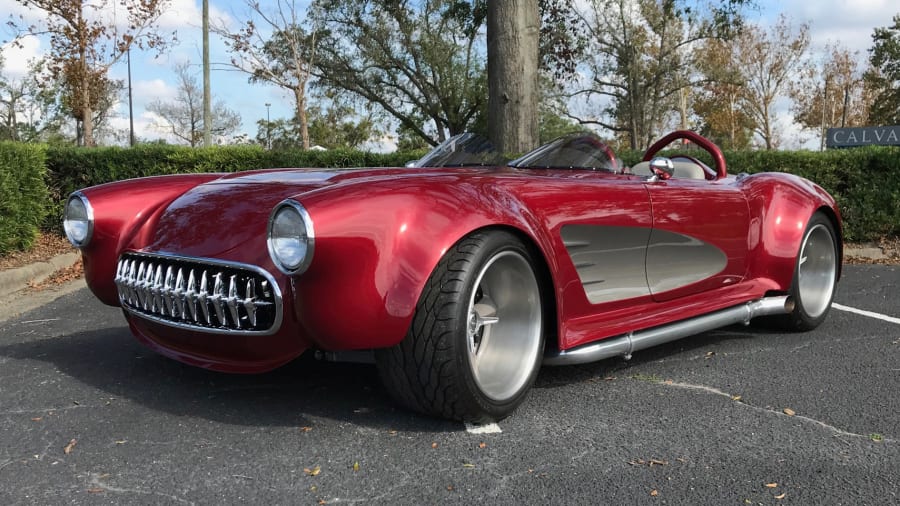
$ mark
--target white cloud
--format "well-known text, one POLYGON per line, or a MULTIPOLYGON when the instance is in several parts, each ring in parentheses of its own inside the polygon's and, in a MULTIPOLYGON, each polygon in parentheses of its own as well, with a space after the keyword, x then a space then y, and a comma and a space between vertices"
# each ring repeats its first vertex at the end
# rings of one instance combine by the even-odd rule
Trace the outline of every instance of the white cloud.
POLYGON ((19 79, 23 77, 28 73, 28 67, 30 62, 43 56, 43 51, 41 48, 41 42, 37 37, 31 36, 27 36, 20 39, 17 44, 11 42, 3 45, 0 49, 3 57, 3 74, 14 79, 19 79))
POLYGON ((889 26, 893 15, 900 13, 896 0, 818 0, 814 2, 806 0, 789 0, 772 6, 766 17, 774 18, 778 12, 783 12, 796 23, 806 22, 810 24, 813 47, 817 50, 829 43, 838 43, 862 54, 871 47, 872 41, 871 36, 875 27, 889 26))
MULTIPOLYGON (((175 30, 187 28, 200 28, 202 24, 202 8, 196 0, 171 0, 159 21, 160 28, 164 30, 175 30)), ((233 23, 232 19, 229 14, 210 3, 209 8, 210 19, 212 23, 217 24, 221 22, 228 26, 233 23)))
POLYGON ((147 100, 152 101, 158 99, 164 101, 173 100, 177 95, 177 91, 175 87, 171 86, 161 79, 157 79, 137 81, 134 82, 132 87, 134 96, 153 100, 147 100))

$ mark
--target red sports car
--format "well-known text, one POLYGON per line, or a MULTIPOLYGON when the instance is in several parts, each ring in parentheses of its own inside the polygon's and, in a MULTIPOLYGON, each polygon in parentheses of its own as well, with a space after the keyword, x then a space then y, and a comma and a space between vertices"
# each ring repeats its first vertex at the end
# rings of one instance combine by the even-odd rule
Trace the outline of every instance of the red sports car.
POLYGON ((723 154, 714 144, 693 132, 679 131, 664 137, 647 151, 643 162, 627 170, 598 138, 587 133, 564 137, 508 163, 498 160, 486 141, 469 134, 454 137, 406 168, 261 170, 234 174, 196 174, 153 177, 105 184, 73 193, 66 206, 65 229, 70 240, 82 250, 88 286, 103 303, 122 307, 134 336, 157 352, 189 364, 220 371, 251 373, 274 369, 309 350, 332 360, 374 360, 387 389, 400 403, 424 413, 468 421, 489 421, 507 416, 523 401, 541 365, 577 364, 622 355, 675 339, 765 315, 788 329, 809 330, 823 322, 830 308, 841 267, 841 217, 832 197, 811 181, 783 173, 728 174, 723 154), (656 157, 657 152, 677 139, 687 139, 712 155, 713 168, 690 156, 656 157))

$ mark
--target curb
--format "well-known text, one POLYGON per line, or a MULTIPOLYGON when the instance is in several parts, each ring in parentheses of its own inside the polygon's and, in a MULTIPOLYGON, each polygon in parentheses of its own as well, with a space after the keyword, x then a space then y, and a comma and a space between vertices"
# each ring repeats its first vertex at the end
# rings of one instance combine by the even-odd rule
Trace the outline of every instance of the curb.
POLYGON ((80 257, 80 252, 72 252, 56 256, 47 261, 35 263, 25 266, 0 272, 0 293, 10 293, 19 291, 27 288, 30 282, 39 283, 47 278, 55 272, 61 269, 69 267, 75 264, 80 257))
POLYGON ((869 260, 886 260, 888 257, 881 248, 873 246, 851 247, 844 246, 844 257, 849 258, 869 260))

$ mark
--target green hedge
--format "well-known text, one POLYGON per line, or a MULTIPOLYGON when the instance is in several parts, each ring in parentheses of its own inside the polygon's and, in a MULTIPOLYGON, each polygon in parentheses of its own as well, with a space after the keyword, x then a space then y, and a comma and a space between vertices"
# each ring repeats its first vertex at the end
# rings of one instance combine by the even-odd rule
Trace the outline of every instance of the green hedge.
MULTIPOLYGON (((845 239, 849 241, 867 241, 900 236, 900 148, 890 147, 865 147, 821 152, 801 151, 724 151, 729 173, 786 172, 804 177, 820 185, 835 197, 843 216, 845 239)), ((630 152, 619 153, 624 163, 632 165, 641 159, 642 153, 630 152)), ((711 163, 711 158, 704 150, 678 151, 689 154, 707 163, 711 163)), ((670 156, 677 151, 662 153, 670 156)))
POLYGON ((30 248, 34 241, 47 212, 48 196, 47 186, 44 179, 46 170, 46 145, 31 145, 8 142, 0 142, 0 256, 15 250, 24 250, 30 248))
POLYGON ((45 230, 59 229, 65 197, 74 190, 109 182, 140 177, 168 174, 206 172, 234 172, 257 169, 283 167, 350 167, 401 166, 407 161, 422 156, 423 152, 381 154, 352 150, 313 151, 309 150, 276 150, 268 151, 258 146, 218 146, 206 148, 149 144, 129 148, 115 147, 93 148, 65 147, 50 147, 47 154, 48 179, 53 205, 52 210, 45 223, 45 230))
MULTIPOLYGON (((337 167, 402 166, 407 160, 419 158, 424 152, 381 154, 347 150, 313 151, 294 150, 268 151, 258 146, 227 146, 196 149, 182 146, 142 145, 134 148, 102 148, 50 147, 47 153, 48 179, 53 209, 44 224, 47 229, 58 229, 62 211, 62 203, 67 194, 77 189, 116 180, 161 174, 218 171, 230 172, 262 168, 283 167, 337 167)), ((725 152, 730 173, 770 171, 790 172, 807 178, 821 185, 835 197, 843 213, 846 240, 863 241, 900 236, 900 148, 873 147, 821 152, 797 151, 745 151, 725 152)), ((618 154, 630 166, 640 160, 642 153, 625 151, 618 154)), ((704 151, 692 150, 691 154, 709 163, 709 157, 704 151)))

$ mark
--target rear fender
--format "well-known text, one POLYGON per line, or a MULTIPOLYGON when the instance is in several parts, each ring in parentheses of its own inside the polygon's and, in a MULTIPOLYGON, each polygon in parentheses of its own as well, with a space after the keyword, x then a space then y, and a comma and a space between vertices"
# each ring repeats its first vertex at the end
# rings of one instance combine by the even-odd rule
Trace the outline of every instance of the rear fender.
POLYGON ((89 201, 94 212, 95 220, 92 238, 82 252, 86 281, 92 292, 105 304, 118 306, 119 302, 114 280, 118 258, 125 246, 131 244, 145 244, 147 239, 140 236, 145 231, 152 230, 161 213, 170 202, 191 188, 219 177, 223 174, 186 174, 149 177, 104 184, 81 190, 89 201))
POLYGON ((792 282, 796 261, 807 224, 814 213, 821 210, 831 219, 838 237, 838 252, 841 256, 841 218, 833 198, 819 186, 801 177, 782 173, 762 173, 746 177, 742 182, 747 193, 751 216, 751 224, 748 236, 748 245, 751 260, 748 266, 750 279, 754 278, 768 283, 773 291, 788 291, 792 282))

